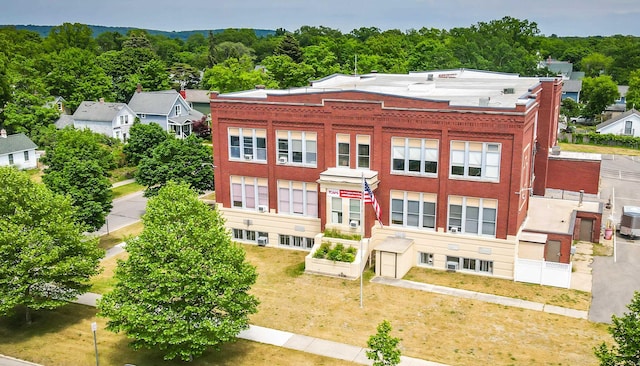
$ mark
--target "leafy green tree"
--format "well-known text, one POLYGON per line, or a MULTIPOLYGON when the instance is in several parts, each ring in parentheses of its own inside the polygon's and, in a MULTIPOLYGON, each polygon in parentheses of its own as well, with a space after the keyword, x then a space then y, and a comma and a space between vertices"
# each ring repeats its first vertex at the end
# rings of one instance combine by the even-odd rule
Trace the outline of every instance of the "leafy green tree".
POLYGON ((288 55, 280 55, 278 56, 270 56, 264 59, 263 63, 267 70, 267 74, 272 81, 276 82, 279 88, 284 88, 304 86, 309 85, 310 80, 312 80, 315 73, 313 67, 304 63, 296 63, 288 55))
POLYGON ((204 72, 203 81, 204 87, 210 90, 215 90, 222 93, 251 89, 255 88, 256 85, 264 85, 268 87, 272 87, 278 85, 274 82, 271 82, 263 71, 254 69, 253 63, 249 57, 245 55, 239 59, 231 58, 226 60, 221 64, 216 65, 204 72))
POLYGON ((400 357, 401 353, 398 346, 400 339, 389 335, 392 329, 390 324, 387 320, 385 320, 377 326, 377 334, 371 336, 366 345, 371 349, 365 352, 368 359, 373 361, 373 366, 394 366, 400 364, 400 357))
POLYGON ((99 162, 100 167, 104 170, 106 175, 108 170, 115 168, 115 162, 110 147, 104 143, 102 136, 87 129, 82 130, 78 130, 71 127, 67 127, 57 132, 55 139, 44 155, 41 159, 42 163, 48 166, 47 170, 62 170, 66 162, 76 158, 80 158, 84 160, 94 160, 99 162))
POLYGON ((144 66, 153 60, 157 59, 157 57, 150 48, 140 47, 126 47, 121 51, 109 51, 98 56, 97 61, 98 65, 105 70, 106 74, 111 78, 115 94, 115 100, 118 102, 128 102, 135 91, 137 85, 140 81, 140 75, 144 66))
POLYGON ((161 60, 151 60, 143 66, 140 71, 140 83, 145 90, 150 91, 166 90, 170 89, 170 81, 169 74, 166 69, 166 65, 161 60))
POLYGON ((172 84, 172 88, 177 89, 183 88, 190 89, 196 88, 200 82, 200 71, 196 68, 188 64, 184 63, 173 63, 169 69, 169 74, 170 80, 172 84))
POLYGON ((136 175, 136 180, 139 184, 147 186, 145 196, 152 196, 157 194, 158 190, 171 181, 183 182, 189 184, 191 188, 199 192, 214 189, 214 177, 212 169, 208 166, 212 161, 212 153, 211 148, 201 144, 193 134, 186 139, 169 138, 155 147, 150 157, 145 157, 140 161, 136 175))
POLYGON ((304 63, 311 66, 314 70, 314 78, 318 79, 323 77, 337 73, 340 71, 340 67, 337 62, 337 58, 333 52, 325 45, 314 46, 305 47, 303 50, 304 63))
POLYGON ((122 49, 122 45, 125 38, 125 36, 118 32, 113 32, 108 31, 101 33, 95 38, 101 53, 109 51, 119 51, 122 49))
POLYGON ((59 52, 67 49, 74 48, 84 49, 93 53, 97 52, 98 46, 96 41, 93 36, 93 30, 88 25, 77 23, 63 23, 62 25, 52 27, 48 35, 44 40, 43 45, 48 52, 59 52))
POLYGON ((213 57, 215 64, 221 63, 230 58, 234 58, 239 59, 243 56, 247 56, 253 60, 254 50, 250 48, 239 42, 231 42, 227 41, 219 44, 215 46, 213 57))
POLYGON ((447 47, 444 43, 438 40, 427 39, 421 42, 414 48, 409 57, 408 66, 411 71, 420 71, 456 68, 460 66, 460 62, 455 57, 451 49, 447 47))
POLYGON ((143 217, 144 229, 140 236, 127 242, 128 260, 119 262, 114 276, 118 281, 113 291, 104 295, 98 305, 101 316, 108 317, 107 329, 114 332, 124 332, 132 341, 130 345, 135 349, 160 349, 167 360, 178 358, 188 360, 198 357, 209 347, 219 348, 222 343, 234 341, 240 331, 248 328, 248 316, 257 311, 258 300, 247 292, 257 279, 255 268, 246 262, 244 250, 232 241, 219 213, 200 201, 194 192, 187 185, 170 182, 149 200, 146 213, 143 217))
POLYGON ((629 81, 629 87, 625 97, 626 99, 626 105, 627 109, 640 109, 640 69, 630 72, 629 81))
POLYGON ((169 138, 170 136, 158 123, 143 124, 136 120, 129 130, 130 136, 123 150, 127 160, 130 165, 137 165, 144 157, 150 157, 155 147, 169 138))
POLYGON ((582 111, 581 105, 572 99, 570 98, 565 98, 561 103, 561 109, 560 113, 564 115, 569 118, 573 117, 577 117, 581 115, 581 109, 582 111))
POLYGON ((581 98, 585 105, 583 111, 584 115, 588 117, 592 117, 601 113, 619 97, 619 92, 617 88, 617 84, 613 81, 611 77, 607 75, 602 75, 595 78, 584 78, 582 85, 581 98))
POLYGON ((586 76, 591 77, 596 77, 602 74, 607 74, 613 62, 613 58, 597 52, 594 52, 582 58, 581 63, 582 70, 586 71, 585 72, 586 76))
POLYGON ((610 347, 604 342, 594 349, 595 355, 599 360, 601 366, 635 366, 640 365, 640 292, 636 291, 629 305, 627 305, 629 312, 620 317, 612 315, 612 324, 608 330, 616 344, 610 347))
POLYGON ((302 61, 302 52, 299 44, 295 37, 291 34, 287 33, 282 40, 274 52, 274 55, 278 56, 281 55, 285 55, 289 57, 294 63, 298 63, 302 61))
POLYGON ((68 198, 52 192, 43 185, 30 180, 29 176, 10 167, 0 167, 0 258, 0 314, 7 315, 24 308, 26 322, 31 323, 33 310, 52 309, 65 305, 90 288, 89 278, 98 273, 98 262, 104 252, 97 247, 97 239, 83 235, 83 227, 73 220, 74 211, 68 198))

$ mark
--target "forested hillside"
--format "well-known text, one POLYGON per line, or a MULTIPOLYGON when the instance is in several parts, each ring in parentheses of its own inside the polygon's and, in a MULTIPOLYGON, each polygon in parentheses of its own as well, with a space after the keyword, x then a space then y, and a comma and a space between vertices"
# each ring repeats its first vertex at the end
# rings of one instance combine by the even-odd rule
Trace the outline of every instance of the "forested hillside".
MULTIPOLYGON (((427 28, 383 31, 374 27, 362 27, 345 34, 333 28, 305 26, 292 31, 282 29, 260 36, 252 29, 228 29, 218 32, 193 31, 185 40, 140 29, 130 29, 124 34, 116 30, 107 30, 97 34, 92 26, 66 23, 52 28, 44 38, 38 32, 10 27, 0 28, 0 123, 11 132, 25 132, 32 136, 55 121, 58 112, 45 104, 56 96, 63 96, 72 112, 84 100, 128 101, 139 83, 146 90, 197 88, 227 92, 251 88, 261 84, 271 88, 286 88, 306 85, 311 81, 336 73, 367 73, 373 70, 382 73, 404 73, 421 70, 466 68, 515 73, 525 76, 553 76, 549 70, 539 67, 539 62, 548 58, 573 62, 574 70, 585 71, 586 96, 602 86, 629 85, 627 99, 640 106, 640 37, 629 36, 589 37, 582 38, 570 37, 542 36, 535 22, 506 17, 462 28, 444 29, 427 28)), ((607 100, 615 96, 612 90, 607 100)))

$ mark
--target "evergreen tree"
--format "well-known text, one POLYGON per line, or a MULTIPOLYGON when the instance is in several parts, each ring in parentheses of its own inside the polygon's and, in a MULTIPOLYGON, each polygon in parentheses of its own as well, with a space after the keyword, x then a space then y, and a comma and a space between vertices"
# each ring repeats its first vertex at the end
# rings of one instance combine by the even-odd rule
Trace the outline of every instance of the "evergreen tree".
POLYGON ((290 57, 293 62, 298 63, 302 62, 303 55, 298 42, 292 34, 289 33, 284 36, 277 48, 274 52, 274 55, 285 55, 290 57))

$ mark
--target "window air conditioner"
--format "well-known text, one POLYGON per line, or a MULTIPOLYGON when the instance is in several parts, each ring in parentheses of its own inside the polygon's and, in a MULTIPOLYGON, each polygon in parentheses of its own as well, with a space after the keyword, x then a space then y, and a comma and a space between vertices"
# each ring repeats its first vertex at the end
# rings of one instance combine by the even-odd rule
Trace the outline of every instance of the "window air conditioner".
POLYGON ((448 263, 447 261, 447 271, 455 272, 458 268, 459 264, 457 262, 453 262, 449 261, 448 263))
POLYGON ((288 161, 287 157, 280 157, 279 159, 279 163, 282 164, 287 164, 288 161))
POLYGON ((264 205, 259 205, 258 207, 258 211, 261 213, 264 213, 269 211, 268 206, 264 205))
POLYGON ((268 242, 268 237, 261 236, 257 238, 257 244, 260 246, 266 246, 268 242))
POLYGON ((451 233, 458 233, 460 232, 460 228, 456 226, 450 226, 450 228, 449 228, 451 233))
POLYGON ((249 154, 245 154, 244 156, 245 160, 253 160, 253 155, 249 154))
POLYGON ((358 221, 354 220, 351 220, 349 223, 350 228, 357 228, 358 226, 358 221))

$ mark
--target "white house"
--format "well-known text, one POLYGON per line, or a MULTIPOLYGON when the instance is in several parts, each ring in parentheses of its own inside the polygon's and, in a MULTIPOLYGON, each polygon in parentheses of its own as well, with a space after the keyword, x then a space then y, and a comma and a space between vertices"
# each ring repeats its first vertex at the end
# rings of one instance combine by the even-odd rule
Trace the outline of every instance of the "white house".
POLYGON ((610 134, 640 137, 640 112, 634 109, 632 109, 601 123, 596 126, 596 132, 603 134, 610 134))
POLYGON ((87 128, 97 133, 99 133, 122 140, 126 140, 129 135, 129 129, 136 117, 135 113, 126 103, 115 103, 105 102, 101 99, 99 102, 87 101, 82 102, 73 115, 73 123, 74 127, 80 129, 87 128))
POLYGON ((0 132, 0 166, 15 166, 20 169, 29 169, 36 168, 38 157, 36 154, 36 150, 37 146, 23 133, 8 135, 3 128, 0 132))
POLYGON ((129 102, 129 107, 139 116, 141 123, 148 124, 154 122, 158 124, 166 131, 170 133, 174 133, 178 138, 184 138, 188 136, 192 133, 192 124, 204 118, 204 114, 192 108, 182 96, 174 90, 143 92, 139 87, 129 102))

